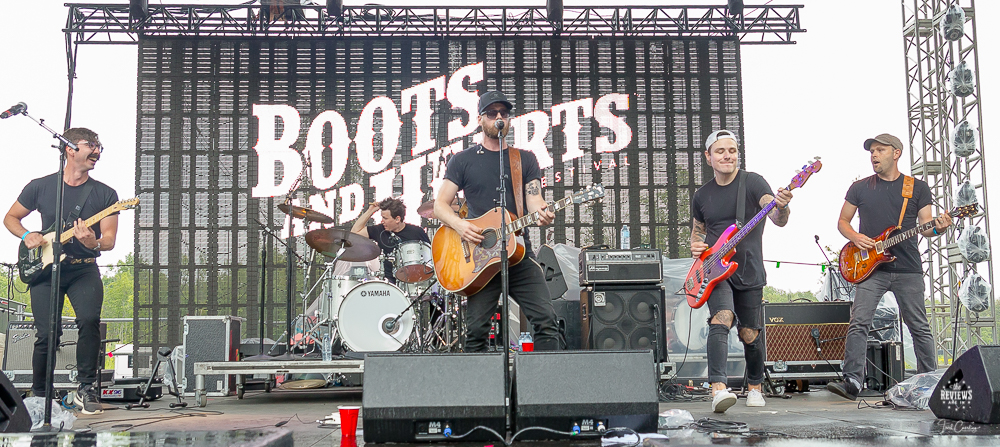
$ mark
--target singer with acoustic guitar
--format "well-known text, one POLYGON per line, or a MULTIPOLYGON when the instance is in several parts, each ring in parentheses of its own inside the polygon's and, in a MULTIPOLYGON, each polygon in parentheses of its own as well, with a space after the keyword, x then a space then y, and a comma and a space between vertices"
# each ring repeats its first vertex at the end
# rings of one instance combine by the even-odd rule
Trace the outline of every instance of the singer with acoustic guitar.
MULTIPOLYGON (((536 158, 531 151, 520 151, 506 146, 504 139, 510 126, 511 103, 502 92, 492 91, 480 96, 477 120, 483 131, 483 143, 468 148, 452 156, 447 165, 445 176, 435 201, 434 212, 441 222, 456 233, 465 252, 464 258, 491 251, 499 246, 495 229, 477 227, 472 221, 483 216, 502 214, 497 204, 500 181, 499 169, 501 156, 505 163, 506 211, 516 219, 526 214, 534 215, 540 225, 549 225, 555 217, 543 198, 540 180, 542 173, 536 158), (460 189, 464 192, 470 220, 461 219, 451 205, 460 189)), ((509 266, 509 292, 534 328, 534 347, 538 350, 556 350, 562 348, 562 340, 557 327, 555 313, 548 294, 542 270, 533 257, 529 240, 525 236, 523 247, 518 243, 510 255, 514 257, 509 266)), ((469 289, 466 315, 467 331, 466 352, 486 351, 491 317, 497 313, 501 288, 501 274, 479 274, 484 282, 469 289)), ((457 265, 463 262, 463 249, 456 253, 435 251, 435 266, 442 286, 450 283, 451 269, 439 269, 443 265, 457 265)), ((439 248, 446 231, 439 230, 435 235, 434 246, 439 248)), ((511 220, 505 217, 503 221, 509 224, 511 220)), ((511 246, 515 235, 510 234, 511 246)))
MULTIPOLYGON (((763 326, 762 304, 763 288, 766 283, 762 253, 762 237, 764 225, 757 225, 735 248, 734 260, 738 265, 732 276, 716 285, 707 300, 710 315, 707 345, 708 376, 713 395, 712 408, 715 413, 722 413, 737 402, 737 396, 727 389, 728 340, 730 332, 735 325, 745 350, 748 390, 746 405, 750 407, 763 407, 765 403, 761 389, 764 376, 764 344, 759 336, 763 326)), ((738 141, 735 134, 727 130, 719 130, 710 134, 705 143, 705 158, 714 171, 714 178, 708 181, 695 193, 692 203, 691 257, 698 258, 724 234, 728 227, 738 220, 740 228, 768 206, 767 216, 775 225, 783 226, 787 223, 790 211, 788 207, 792 194, 788 189, 780 188, 776 197, 767 182, 761 175, 739 169, 738 141)))
MULTIPOLYGON (((952 216, 945 212, 934 220, 931 208, 932 194, 926 182, 901 174, 897 165, 903 149, 900 139, 889 134, 882 134, 864 141, 864 149, 869 153, 874 175, 853 183, 849 189, 838 220, 838 228, 841 234, 862 250, 882 247, 885 242, 873 240, 887 229, 895 227, 904 232, 931 221, 935 224, 921 233, 926 238, 940 236, 952 223, 952 216), (860 220, 858 232, 852 228, 851 221, 857 212, 860 220)), ((852 305, 851 318, 845 343, 845 356, 843 368, 844 382, 832 382, 828 384, 828 390, 849 400, 855 400, 861 390, 865 374, 867 339, 875 310, 886 290, 894 293, 903 320, 909 328, 912 337, 917 363, 917 374, 935 370, 937 363, 933 338, 925 311, 922 267, 916 239, 903 239, 887 250, 896 259, 878 267, 865 279, 857 283, 856 297, 852 305)), ((842 269, 849 259, 841 259, 842 269)))
POLYGON ((96 260, 103 251, 114 249, 118 224, 117 211, 89 227, 83 221, 114 205, 118 200, 116 190, 88 176, 103 155, 103 148, 96 133, 86 128, 70 128, 63 135, 67 140, 77 145, 77 149, 66 148, 66 163, 62 180, 54 174, 33 180, 25 187, 4 218, 4 224, 11 233, 22 240, 28 249, 33 249, 49 242, 40 231, 28 231, 22 224, 22 219, 37 209, 41 215, 42 228, 53 228, 61 232, 64 227, 55 223, 56 210, 55 205, 57 187, 64 187, 63 213, 74 237, 61 246, 66 257, 61 262, 60 298, 57 309, 50 309, 51 287, 51 274, 42 274, 29 286, 36 336, 32 358, 33 372, 32 392, 34 396, 45 396, 47 356, 52 312, 62 313, 63 296, 67 295, 76 315, 76 323, 79 328, 76 363, 80 385, 73 399, 84 414, 97 414, 102 412, 93 384, 96 380, 100 345, 99 323, 103 301, 103 283, 96 260))

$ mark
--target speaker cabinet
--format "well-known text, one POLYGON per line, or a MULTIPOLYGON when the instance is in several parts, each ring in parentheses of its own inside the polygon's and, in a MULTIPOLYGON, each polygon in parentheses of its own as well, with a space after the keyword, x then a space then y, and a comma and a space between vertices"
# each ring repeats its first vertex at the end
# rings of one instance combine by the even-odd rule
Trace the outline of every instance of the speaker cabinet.
POLYGON ((568 291, 568 287, 560 265, 559 264, 553 248, 548 245, 543 245, 539 250, 536 259, 543 272, 545 280, 549 293, 549 299, 554 300, 561 297, 568 291))
POLYGON ((655 285, 623 285, 599 284, 582 289, 580 303, 581 349, 610 350, 653 350, 657 363, 667 359, 663 326, 665 307, 663 288, 655 285))
MULTIPOLYGON (((3 369, 6 376, 16 389, 29 389, 32 385, 33 376, 32 359, 36 330, 34 321, 17 321, 8 323, 3 359, 3 369)), ((79 331, 75 322, 64 321, 61 328, 60 345, 56 352, 56 359, 54 375, 54 389, 74 389, 79 386, 76 367, 77 361, 76 354, 79 331)), ((100 339, 106 339, 107 325, 104 321, 99 326, 100 339)), ((110 381, 114 372, 109 370, 101 378, 101 382, 110 381)), ((103 362, 104 345, 102 345, 98 354, 103 362)))
MULTIPOLYGON (((656 372, 652 353, 648 351, 564 351, 519 353, 514 360, 514 414, 515 432, 530 427, 542 427, 569 433, 577 425, 582 434, 596 434, 600 428, 627 427, 639 433, 651 433, 657 430, 658 397, 656 372)), ((565 439, 570 437, 542 430, 533 430, 522 433, 518 440, 565 439)))
POLYGON ((558 299, 551 302, 555 311, 557 324, 560 328, 566 342, 566 349, 571 350, 577 350, 581 349, 581 322, 580 303, 577 301, 571 301, 558 299))
POLYGON ((980 346, 976 345, 962 354, 945 372, 931 396, 929 406, 936 417, 941 418, 989 424, 1000 424, 1000 346, 980 346))
POLYGON ((850 319, 851 302, 808 302, 806 303, 764 303, 766 354, 766 362, 806 361, 817 362, 829 361, 834 364, 844 359, 845 341, 850 319), (823 349, 817 351, 817 344, 823 349))
POLYGON ((903 345, 899 341, 891 342, 868 340, 866 354, 867 362, 865 372, 865 386, 869 389, 883 394, 890 388, 903 380, 904 372, 903 345))
POLYGON ((19 394, 5 374, 0 374, 0 432, 6 433, 29 432, 31 428, 32 422, 27 410, 19 394))
MULTIPOLYGON (((362 400, 364 441, 375 443, 393 442, 400 443, 445 440, 444 430, 449 428, 454 435, 463 434, 480 425, 488 427, 503 435, 506 429, 503 363, 502 354, 368 354, 365 359, 365 383, 362 400)), ((493 434, 477 429, 461 441, 495 441, 493 434)))

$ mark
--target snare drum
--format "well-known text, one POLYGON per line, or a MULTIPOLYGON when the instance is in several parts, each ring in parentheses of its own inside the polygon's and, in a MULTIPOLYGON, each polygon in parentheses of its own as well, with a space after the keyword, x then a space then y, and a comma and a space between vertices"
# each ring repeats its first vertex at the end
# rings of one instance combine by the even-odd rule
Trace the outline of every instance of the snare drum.
POLYGON ((414 328, 414 319, 409 300, 398 287, 383 281, 368 281, 353 288, 343 300, 339 310, 339 328, 340 334, 347 348, 355 352, 398 351, 408 339, 414 328), (406 310, 390 330, 389 322, 397 317, 403 310, 406 310))
POLYGON ((432 252, 431 246, 427 242, 421 241, 406 241, 399 244, 394 250, 395 260, 393 265, 395 278, 405 283, 415 283, 429 280, 434 274, 432 252))

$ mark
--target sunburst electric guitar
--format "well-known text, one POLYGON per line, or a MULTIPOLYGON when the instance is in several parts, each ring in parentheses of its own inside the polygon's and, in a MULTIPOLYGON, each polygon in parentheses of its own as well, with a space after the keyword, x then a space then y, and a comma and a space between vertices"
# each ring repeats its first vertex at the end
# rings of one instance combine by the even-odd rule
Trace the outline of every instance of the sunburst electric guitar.
MULTIPOLYGON (((43 233, 43 237, 47 242, 33 249, 28 249, 24 241, 20 242, 17 265, 21 281, 27 284, 32 284, 42 276, 49 268, 53 262, 52 243, 56 238, 55 224, 43 233)), ((119 211, 135 208, 139 202, 139 197, 119 201, 84 221, 85 226, 92 226, 107 216, 119 211)), ((73 229, 71 227, 59 234, 61 243, 66 244, 73 236, 73 229)), ((66 258, 64 253, 59 260, 66 258)))
MULTIPOLYGON (((525 250, 523 239, 518 235, 522 229, 539 221, 539 214, 535 212, 513 220, 511 213, 498 207, 477 218, 467 220, 482 229, 483 241, 477 245, 462 240, 458 232, 447 226, 443 226, 435 233, 432 243, 433 262, 438 281, 442 287, 451 292, 466 296, 474 294, 479 291, 499 272, 501 259, 500 226, 503 222, 509 222, 506 227, 508 258, 511 265, 517 264, 524 258, 525 250)), ((555 213, 571 204, 581 204, 602 198, 605 190, 601 184, 596 184, 585 190, 549 204, 548 209, 555 213)))
MULTIPOLYGON (((866 250, 859 248, 853 242, 849 242, 840 250, 839 263, 841 276, 850 283, 858 283, 868 278, 875 269, 881 264, 894 261, 896 257, 889 254, 888 249, 897 244, 913 237, 920 233, 931 229, 934 225, 934 221, 932 220, 906 231, 897 232, 897 227, 890 227, 873 239, 875 243, 873 248, 866 250)), ((978 202, 959 207, 949 214, 955 218, 962 218, 978 213, 978 202)))
MULTIPOLYGON (((706 302, 714 289, 715 285, 733 275, 739 263, 729 261, 735 254, 737 244, 754 229, 777 204, 774 199, 757 214, 741 228, 737 228, 736 224, 730 225, 722 234, 713 246, 705 250, 692 266, 689 271, 683 285, 682 291, 686 296, 691 308, 700 308, 706 302)), ((801 171, 794 177, 786 189, 790 191, 802 187, 812 174, 818 172, 822 166, 821 161, 817 160, 812 163, 803 167, 801 171)))

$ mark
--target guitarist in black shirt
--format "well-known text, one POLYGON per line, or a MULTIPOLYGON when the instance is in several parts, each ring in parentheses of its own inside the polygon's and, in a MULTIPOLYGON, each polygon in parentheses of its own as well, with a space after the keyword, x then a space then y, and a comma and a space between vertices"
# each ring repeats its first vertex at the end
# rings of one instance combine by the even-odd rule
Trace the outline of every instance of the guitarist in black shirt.
MULTIPOLYGON (((111 250, 115 245, 118 222, 117 212, 92 226, 86 227, 83 221, 117 202, 117 194, 112 188, 90 177, 89 173, 100 159, 103 150, 97 134, 87 128, 71 128, 64 133, 65 138, 78 146, 76 150, 66 148, 66 163, 63 180, 57 181, 57 173, 33 180, 25 187, 4 218, 4 224, 11 233, 23 240, 29 249, 48 243, 41 233, 26 229, 21 221, 35 209, 41 214, 43 228, 52 227, 55 222, 55 206, 56 188, 64 186, 63 214, 68 222, 72 221, 73 239, 62 246, 67 258, 62 261, 60 291, 63 296, 68 295, 75 312, 79 335, 76 360, 80 385, 74 399, 85 414, 102 413, 93 384, 96 380, 100 341, 99 325, 103 298, 103 283, 96 261, 101 251, 111 250)), ((32 395, 44 396, 50 325, 52 317, 50 306, 51 288, 51 276, 43 274, 38 280, 30 285, 32 315, 35 321, 36 337, 32 359, 33 369, 32 395)), ((61 315, 63 298, 55 311, 61 315)), ((63 225, 55 225, 52 229, 61 230, 63 225)))

